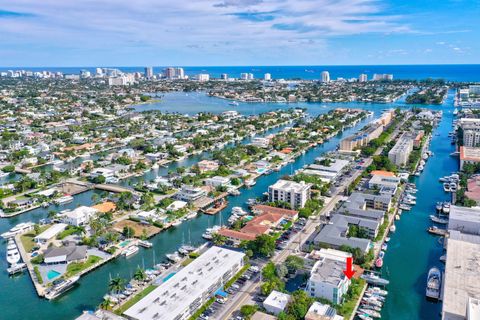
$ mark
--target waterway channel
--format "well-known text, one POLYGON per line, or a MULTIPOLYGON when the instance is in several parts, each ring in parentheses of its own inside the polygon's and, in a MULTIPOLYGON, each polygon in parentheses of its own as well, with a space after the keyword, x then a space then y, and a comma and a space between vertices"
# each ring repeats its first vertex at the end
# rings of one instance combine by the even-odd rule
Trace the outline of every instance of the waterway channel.
MULTIPOLYGON (((130 279, 137 266, 150 267, 164 259, 164 254, 174 252, 184 241, 196 245, 205 242, 200 236, 206 228, 227 220, 233 206, 245 206, 247 199, 259 196, 278 179, 312 162, 323 153, 334 149, 342 137, 352 133, 372 119, 369 118, 322 144, 311 149, 278 172, 259 178, 255 186, 249 189, 242 188, 240 196, 228 198, 229 203, 228 207, 215 216, 200 215, 196 218, 159 234, 151 239, 154 244, 153 249, 143 249, 136 255, 128 259, 121 257, 82 277, 77 287, 55 301, 48 301, 38 298, 27 274, 11 278, 3 271, 0 275, 0 302, 3 307, 0 313, 0 319, 73 319, 84 310, 94 309, 101 301, 108 288, 108 280, 110 276, 119 276, 130 279)), ((384 313, 386 319, 417 319, 421 313, 423 319, 433 319, 427 315, 437 315, 439 308, 423 302, 424 276, 432 262, 438 262, 440 245, 424 231, 428 225, 428 216, 434 202, 446 198, 437 182, 439 173, 443 175, 455 170, 454 160, 447 157, 452 147, 445 138, 450 128, 452 115, 444 112, 444 118, 437 130, 443 135, 432 140, 432 149, 436 155, 428 163, 424 174, 418 178, 419 189, 416 209, 409 213, 405 213, 397 224, 397 232, 393 237, 389 251, 386 256, 384 269, 388 271, 391 281, 389 298, 384 313), (423 187, 422 183, 426 178, 428 182, 423 187)), ((290 104, 267 103, 263 104, 241 104, 235 109, 243 114, 258 113, 282 108, 297 107, 307 108, 307 112, 313 116, 337 108, 359 108, 374 111, 377 118, 383 109, 400 106, 402 101, 392 104, 367 104, 353 103, 331 104, 310 104, 306 103, 290 104)), ((191 101, 180 99, 184 94, 176 93, 166 99, 170 103, 158 105, 154 108, 168 112, 179 112, 193 114, 199 111, 220 112, 233 109, 225 100, 206 97, 201 94, 190 95, 191 101), (180 105, 175 105, 175 100, 180 100, 180 105)), ((51 208, 40 208, 10 219, 0 220, 0 233, 21 222, 28 221, 37 221, 45 217, 51 208)), ((204 158, 208 158, 209 153, 203 153, 179 162, 172 163, 156 172, 149 172, 142 178, 149 180, 179 166, 190 166, 204 158)), ((55 210, 74 208, 79 205, 91 205, 94 190, 75 196, 74 202, 55 210)), ((7 266, 5 259, 0 259, 0 269, 5 270, 7 266)), ((5 245, 0 245, 0 256, 5 256, 5 245)), ((137 110, 153 109, 153 106, 143 105, 137 110)))

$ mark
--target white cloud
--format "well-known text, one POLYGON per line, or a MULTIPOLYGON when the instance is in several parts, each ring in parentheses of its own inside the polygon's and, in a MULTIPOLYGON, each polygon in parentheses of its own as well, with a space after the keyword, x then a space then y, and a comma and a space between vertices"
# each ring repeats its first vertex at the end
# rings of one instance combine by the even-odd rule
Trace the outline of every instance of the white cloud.
POLYGON ((19 37, 26 43, 44 44, 48 43, 61 47, 101 49, 107 47, 130 47, 141 46, 162 50, 193 51, 212 52, 218 50, 268 50, 274 48, 286 48, 297 45, 314 44, 320 48, 325 46, 325 40, 334 36, 350 35, 379 32, 384 33, 407 32, 411 29, 399 21, 401 17, 384 15, 376 0, 341 0, 337 1, 323 0, 218 0, 179 0, 175 1, 159 0, 139 0, 135 1, 117 0, 89 0, 69 1, 47 0, 16 0, 2 5, 5 10, 30 14, 31 16, 9 17, 7 23, 0 23, 4 43, 18 43, 19 37))

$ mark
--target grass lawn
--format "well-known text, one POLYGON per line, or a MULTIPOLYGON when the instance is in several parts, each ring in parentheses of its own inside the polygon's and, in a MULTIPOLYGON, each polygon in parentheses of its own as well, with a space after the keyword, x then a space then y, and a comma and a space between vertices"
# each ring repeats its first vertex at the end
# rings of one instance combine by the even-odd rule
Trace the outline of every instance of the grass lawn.
POLYGON ((194 259, 189 257, 189 258, 186 259, 180 264, 184 267, 191 263, 194 259))
MULTIPOLYGON (((35 245, 34 238, 36 235, 34 231, 33 230, 25 234, 20 237, 24 249, 27 253, 31 251, 35 245)), ((46 225, 44 226, 40 226, 39 234, 41 233, 50 227, 50 225, 46 225)))
POLYGON ((99 257, 94 255, 89 255, 86 262, 82 262, 78 263, 75 262, 71 263, 67 266, 67 270, 65 274, 65 277, 70 277, 88 268, 102 260, 103 259, 99 257))
POLYGON ((120 315, 136 303, 155 289, 157 288, 157 286, 151 285, 150 285, 136 295, 131 299, 128 301, 115 311, 116 314, 120 315))
POLYGON ((352 278, 352 282, 349 289, 344 302, 340 305, 336 306, 337 311, 340 315, 344 316, 345 319, 349 319, 352 314, 355 307, 360 297, 362 290, 366 283, 365 280, 359 278, 359 279, 352 278))

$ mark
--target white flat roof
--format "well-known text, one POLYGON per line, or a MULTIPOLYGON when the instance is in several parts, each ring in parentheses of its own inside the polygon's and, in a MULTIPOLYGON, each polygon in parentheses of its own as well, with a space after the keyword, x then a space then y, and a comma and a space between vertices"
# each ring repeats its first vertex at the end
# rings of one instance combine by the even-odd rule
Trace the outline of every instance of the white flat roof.
POLYGON ((442 313, 445 320, 449 320, 466 319, 466 315, 469 298, 480 299, 480 283, 478 280, 478 267, 480 264, 480 236, 463 234, 458 231, 450 231, 450 236, 447 241, 447 257, 445 271, 443 303, 442 313))
POLYGON ((124 314, 134 319, 151 319, 172 320, 185 311, 196 300, 200 300, 204 294, 210 290, 213 285, 217 289, 216 285, 222 278, 225 273, 233 268, 236 264, 240 264, 245 255, 244 253, 214 246, 197 258, 134 305, 127 310, 124 314))
POLYGON ((53 225, 49 228, 40 234, 35 237, 35 239, 41 239, 48 240, 52 238, 64 230, 68 225, 64 223, 59 223, 53 225))
POLYGON ((284 310, 288 303, 290 299, 290 295, 280 292, 273 290, 268 297, 264 300, 263 304, 265 307, 265 305, 273 307, 277 309, 284 310))

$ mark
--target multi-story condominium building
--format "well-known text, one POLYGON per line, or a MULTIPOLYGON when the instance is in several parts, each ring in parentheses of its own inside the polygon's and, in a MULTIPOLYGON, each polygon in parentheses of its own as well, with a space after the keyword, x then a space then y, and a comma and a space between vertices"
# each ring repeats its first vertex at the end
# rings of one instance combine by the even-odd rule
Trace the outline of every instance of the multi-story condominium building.
POLYGON ((204 196, 206 196, 206 191, 201 188, 197 187, 189 186, 186 185, 182 187, 182 188, 175 196, 176 199, 188 202, 192 202, 197 200, 204 196))
POLYGON ((144 74, 145 77, 149 79, 153 77, 153 68, 151 67, 145 67, 144 74))
POLYGON ((323 71, 321 74, 321 81, 324 82, 330 82, 330 75, 328 71, 323 71))
POLYGON ((314 265, 311 271, 309 279, 307 283, 306 291, 310 296, 320 298, 326 299, 335 304, 341 304, 343 295, 347 292, 351 281, 344 275, 343 271, 345 268, 345 259, 350 254, 345 253, 344 257, 337 256, 329 254, 325 255, 320 254, 320 258, 314 265))
POLYGON ((268 191, 269 195, 269 201, 274 202, 278 201, 281 202, 286 202, 290 204, 292 209, 293 208, 295 209, 304 207, 307 200, 310 199, 311 193, 311 184, 307 184, 303 182, 298 183, 296 182, 285 180, 278 180, 276 183, 270 186, 268 191))
POLYGON ((360 74, 359 78, 359 82, 366 82, 368 81, 368 77, 367 74, 360 74))
POLYGON ((470 147, 462 146, 459 148, 460 164, 460 170, 463 170, 464 165, 467 164, 471 164, 480 163, 480 148, 478 147, 470 147))
POLYGON ((394 146, 388 153, 388 157, 394 164, 398 166, 402 166, 406 164, 413 149, 413 140, 409 133, 403 133, 394 146))
POLYGON ((372 140, 378 138, 383 131, 384 125, 376 121, 371 123, 360 131, 351 136, 350 136, 340 141, 340 150, 351 151, 355 149, 366 145, 372 140))
POLYGON ((472 118, 462 118, 459 122, 459 126, 463 131, 463 145, 467 147, 474 147, 480 145, 480 119, 472 118))
POLYGON ((198 81, 203 82, 209 81, 210 79, 210 75, 208 74, 199 74, 198 77, 198 81))
POLYGON ((243 267, 245 254, 240 252, 213 246, 171 277, 123 313, 130 319, 151 319, 174 320, 182 320, 189 319, 195 312, 199 308, 204 304, 231 278, 243 267))

